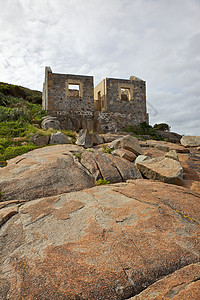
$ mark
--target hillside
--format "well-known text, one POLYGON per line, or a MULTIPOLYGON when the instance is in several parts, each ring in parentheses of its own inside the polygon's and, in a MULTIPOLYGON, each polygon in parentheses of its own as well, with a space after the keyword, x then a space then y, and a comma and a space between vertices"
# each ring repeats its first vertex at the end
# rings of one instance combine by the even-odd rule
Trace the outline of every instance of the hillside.
POLYGON ((10 97, 19 98, 20 98, 27 101, 31 103, 40 104, 41 106, 42 102, 42 93, 39 91, 35 90, 31 90, 31 89, 16 85, 0 82, 0 105, 7 105, 7 99, 8 101, 10 97))
POLYGON ((45 110, 44 112, 41 105, 42 101, 42 92, 32 90, 19 86, 0 82, 0 157, 1 165, 4 165, 6 160, 29 151, 34 149, 37 147, 32 143, 30 143, 30 136, 38 132, 42 118, 45 114, 45 110))

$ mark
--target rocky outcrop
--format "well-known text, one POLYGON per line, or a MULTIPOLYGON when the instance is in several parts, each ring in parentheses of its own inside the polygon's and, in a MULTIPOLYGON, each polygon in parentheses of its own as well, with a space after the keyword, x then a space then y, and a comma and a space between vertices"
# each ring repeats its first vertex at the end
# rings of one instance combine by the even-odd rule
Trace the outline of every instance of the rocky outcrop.
POLYGON ((51 135, 49 144, 69 144, 70 142, 70 138, 63 133, 59 131, 55 133, 52 133, 51 135))
POLYGON ((113 141, 113 142, 110 143, 110 148, 114 150, 123 148, 132 152, 137 155, 138 155, 142 154, 142 150, 138 141, 136 138, 130 135, 128 135, 113 141))
POLYGON ((200 263, 196 263, 184 267, 167 276, 153 284, 138 295, 129 299, 136 300, 147 300, 145 299, 154 300, 174 299, 179 300, 186 299, 190 300, 191 299, 196 300, 200 299, 200 263))
POLYGON ((147 160, 151 158, 145 155, 139 155, 135 160, 134 162, 136 166, 138 163, 142 163, 142 162, 147 160))
POLYGON ((169 152, 170 150, 174 150, 178 153, 189 153, 189 150, 186 148, 180 145, 168 142, 162 141, 160 141, 150 140, 145 143, 148 145, 150 146, 148 147, 153 147, 158 149, 162 151, 169 152))
POLYGON ((175 150, 171 150, 164 155, 164 156, 168 158, 175 159, 173 160, 179 161, 179 159, 176 151, 175 150))
POLYGON ((94 185, 94 179, 90 173, 76 160, 70 151, 81 151, 80 147, 72 145, 58 145, 54 146, 38 149, 17 157, 8 161, 8 165, 5 167, 0 169, 0 179, 1 201, 4 201, 20 199, 30 200, 48 196, 57 195, 65 192, 69 192, 83 189, 91 187, 94 185))
POLYGON ((101 134, 101 136, 104 140, 104 143, 109 143, 117 139, 122 138, 127 135, 127 132, 125 132, 121 134, 117 133, 111 133, 101 134))
MULTIPOLYGON (((3 299, 49 299, 53 300, 62 299, 126 299, 135 296, 143 291, 151 296, 160 295, 162 300, 163 290, 172 298, 173 294, 187 292, 192 295, 191 289, 197 295, 198 274, 197 263, 200 255, 199 238, 199 225, 200 221, 199 204, 200 197, 186 189, 180 187, 142 179, 84 190, 30 201, 24 204, 20 202, 17 209, 10 206, 10 212, 0 231, 1 245, 0 286, 0 294, 3 299), (148 289, 150 285, 157 294, 148 294, 148 289), (151 286, 155 281, 158 287, 151 286), (174 277, 164 277, 170 274, 174 277), (182 289, 184 284, 186 289, 182 289)), ((138 299, 157 299, 144 297, 138 299)), ((188 299, 199 299, 192 297, 188 299)), ((183 297, 178 299, 187 299, 183 297)))
POLYGON ((111 155, 112 154, 97 152, 93 153, 88 151, 81 147, 73 145, 58 145, 35 150, 10 160, 5 168, 0 168, 0 182, 1 200, 6 201, 19 199, 23 199, 27 201, 43 197, 55 195, 66 192, 74 191, 92 187, 98 179, 102 179, 114 183, 125 181, 128 179, 135 179, 142 178, 141 174, 134 164, 122 158, 111 155))
POLYGON ((162 138, 167 140, 172 143, 180 143, 180 141, 182 137, 183 136, 174 132, 162 131, 156 131, 162 138))
POLYGON ((61 125, 59 121, 56 117, 48 116, 45 117, 44 116, 41 124, 41 126, 42 128, 48 130, 46 129, 50 129, 61 130, 61 125))
MULTIPOLYGON (((185 154, 179 154, 179 159, 181 164, 183 168, 183 180, 182 185, 187 188, 196 192, 200 193, 200 154, 193 152, 195 153, 185 154)), ((194 148, 189 148, 192 149, 194 148)))
POLYGON ((196 147, 200 146, 200 136, 183 136, 181 139, 181 144, 185 147, 196 147))
POLYGON ((84 151, 81 155, 81 164, 88 169, 93 176, 94 176, 95 180, 102 179, 107 181, 111 183, 115 183, 125 181, 128 179, 135 179, 142 178, 141 174, 134 164, 120 157, 117 157, 107 153, 103 153, 97 152, 93 153, 86 151, 84 151))
POLYGON ((147 178, 157 180, 168 183, 175 184, 180 184, 183 178, 183 170, 181 165, 179 161, 175 160, 175 159, 164 156, 165 157, 161 157, 149 159, 143 161, 136 164, 139 169, 143 175, 147 178))

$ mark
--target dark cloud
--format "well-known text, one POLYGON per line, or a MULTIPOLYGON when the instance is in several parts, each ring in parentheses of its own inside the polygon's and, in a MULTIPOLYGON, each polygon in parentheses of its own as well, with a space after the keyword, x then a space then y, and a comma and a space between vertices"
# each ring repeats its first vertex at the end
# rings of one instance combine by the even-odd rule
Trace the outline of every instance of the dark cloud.
POLYGON ((152 0, 58 0, 0 0, 1 4, 0 19, 0 66, 1 72, 0 81, 24 85, 28 87, 41 90, 44 76, 44 67, 47 65, 51 66, 54 72, 94 75, 96 84, 105 77, 129 78, 130 75, 135 75, 147 81, 147 100, 149 104, 150 123, 166 122, 172 126, 172 130, 187 134, 199 134, 199 119, 200 111, 199 102, 200 56, 199 52, 200 42, 200 23, 199 19, 200 5, 199 0, 176 0, 172 1, 166 0, 160 1, 152 0))

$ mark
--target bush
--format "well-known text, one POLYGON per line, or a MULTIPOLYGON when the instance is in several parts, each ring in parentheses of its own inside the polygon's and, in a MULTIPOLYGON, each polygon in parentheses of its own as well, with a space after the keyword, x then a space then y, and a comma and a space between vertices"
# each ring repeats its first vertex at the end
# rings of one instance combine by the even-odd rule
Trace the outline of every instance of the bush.
POLYGON ((111 154, 113 150, 111 147, 110 149, 108 145, 102 145, 102 152, 105 153, 111 154))
POLYGON ((24 87, 10 84, 4 83, 0 83, 0 93, 7 96, 13 96, 11 97, 21 98, 29 102, 40 104, 42 103, 42 94, 40 91, 32 90, 29 89, 24 87))
POLYGON ((159 123, 161 124, 155 124, 153 127, 153 129, 160 131, 165 131, 169 132, 170 130, 170 126, 168 124, 164 123, 159 123))
POLYGON ((142 123, 138 125, 130 126, 125 129, 127 132, 131 132, 132 133, 138 137, 140 137, 142 135, 148 135, 151 139, 162 140, 162 138, 151 125, 149 125, 145 122, 142 123))
POLYGON ((109 184, 110 182, 106 180, 102 179, 100 179, 96 181, 95 184, 96 186, 109 184))

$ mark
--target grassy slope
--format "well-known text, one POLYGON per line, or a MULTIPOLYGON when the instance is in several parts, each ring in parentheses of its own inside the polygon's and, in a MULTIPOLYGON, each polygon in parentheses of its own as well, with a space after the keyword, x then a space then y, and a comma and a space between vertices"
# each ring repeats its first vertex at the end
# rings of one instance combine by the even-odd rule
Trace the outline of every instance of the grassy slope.
MULTIPOLYGON (((39 136, 46 135, 50 135, 53 131, 45 130, 41 129, 40 126, 42 119, 46 114, 44 110, 42 110, 42 94, 40 91, 36 91, 20 86, 13 85, 5 83, 0 83, 0 165, 4 167, 6 160, 7 160, 32 150, 39 147, 29 141, 32 135, 36 134, 39 136)), ((65 135, 66 134, 73 136, 73 133, 65 131, 65 135)))

